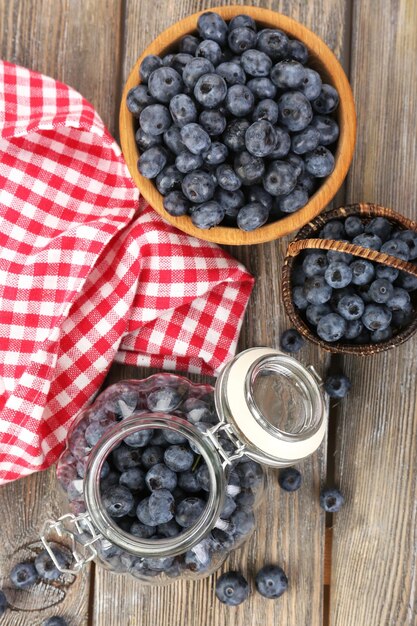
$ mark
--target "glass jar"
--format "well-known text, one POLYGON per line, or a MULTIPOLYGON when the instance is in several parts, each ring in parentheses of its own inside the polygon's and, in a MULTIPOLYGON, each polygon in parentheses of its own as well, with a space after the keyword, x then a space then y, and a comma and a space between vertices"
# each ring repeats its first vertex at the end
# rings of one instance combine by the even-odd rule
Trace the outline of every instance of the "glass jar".
POLYGON ((98 396, 93 404, 79 414, 71 428, 66 447, 58 462, 57 475, 70 511, 58 520, 45 522, 41 538, 59 570, 75 572, 93 558, 114 572, 128 573, 142 580, 163 583, 182 577, 207 576, 219 567, 229 553, 249 537, 255 526, 255 515, 264 487, 263 465, 281 467, 292 465, 312 454, 322 442, 327 424, 327 412, 319 377, 311 366, 307 368, 285 353, 268 348, 252 348, 237 355, 222 371, 214 387, 192 383, 184 377, 166 373, 153 375, 143 380, 122 381, 111 386, 98 396), (51 530, 71 539, 74 563, 71 569, 63 569, 56 560, 49 544, 51 530))

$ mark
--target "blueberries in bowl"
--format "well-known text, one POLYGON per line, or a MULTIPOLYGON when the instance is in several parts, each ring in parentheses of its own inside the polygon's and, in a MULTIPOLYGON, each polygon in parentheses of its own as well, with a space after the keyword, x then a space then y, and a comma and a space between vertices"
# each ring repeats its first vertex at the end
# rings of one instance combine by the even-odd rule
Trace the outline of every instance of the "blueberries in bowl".
POLYGON ((163 57, 149 55, 143 59, 139 71, 140 84, 129 91, 125 103, 137 122, 136 141, 140 154, 137 167, 142 176, 154 181, 158 190, 164 197, 163 206, 170 216, 189 215, 194 225, 204 230, 220 224, 250 232, 301 209, 334 168, 339 129, 335 114, 340 96, 334 86, 324 83, 319 73, 309 65, 309 54, 306 46, 278 29, 263 28, 247 15, 237 15, 228 24, 216 12, 205 12, 198 18, 197 31, 183 37, 176 48, 163 57), (196 174, 210 178, 209 191, 195 192, 184 178, 196 174), (252 196, 254 188, 262 189, 272 201, 266 205, 252 196), (232 209, 222 190, 232 192, 241 191, 232 209))

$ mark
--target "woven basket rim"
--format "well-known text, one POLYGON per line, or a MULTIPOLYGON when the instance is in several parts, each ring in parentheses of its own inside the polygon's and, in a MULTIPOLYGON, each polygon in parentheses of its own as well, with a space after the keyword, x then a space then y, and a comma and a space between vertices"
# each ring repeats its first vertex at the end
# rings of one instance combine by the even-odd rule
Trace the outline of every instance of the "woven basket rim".
MULTIPOLYGON (((300 252, 309 247, 304 244, 305 241, 315 241, 332 242, 340 245, 335 245, 329 248, 323 246, 322 249, 334 249, 343 251, 354 244, 348 244, 334 240, 320 240, 313 236, 327 223, 332 220, 351 215, 358 215, 368 217, 385 217, 396 224, 402 226, 406 229, 417 231, 417 222, 411 220, 391 209, 376 204, 366 203, 357 203, 334 209, 323 213, 303 227, 289 246, 284 262, 282 273, 282 284, 284 307, 291 321, 303 337, 319 346, 328 352, 340 354, 351 354, 361 356, 367 356, 391 349, 401 344, 410 338, 417 331, 417 314, 408 326, 386 341, 375 344, 365 344, 359 345, 343 343, 331 344, 318 337, 301 317, 293 303, 291 285, 291 273, 295 260, 300 252), (303 241, 303 245, 296 245, 303 241)), ((387 255, 381 255, 384 259, 388 257, 389 263, 385 261, 378 261, 407 271, 411 264, 387 255)), ((353 246, 362 251, 369 250, 358 246, 353 246)), ((417 268, 413 268, 412 274, 417 276, 417 268)), ((376 256, 368 254, 364 258, 370 258, 376 256)), ((310 247, 320 248, 319 244, 310 247)))

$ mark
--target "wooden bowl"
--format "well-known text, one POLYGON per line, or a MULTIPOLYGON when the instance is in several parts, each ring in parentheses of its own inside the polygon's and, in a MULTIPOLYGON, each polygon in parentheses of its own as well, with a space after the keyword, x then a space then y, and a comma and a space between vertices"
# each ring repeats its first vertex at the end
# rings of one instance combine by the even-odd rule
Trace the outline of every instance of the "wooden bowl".
POLYGON ((319 232, 328 221, 353 215, 357 215, 368 220, 379 216, 384 217, 397 227, 417 231, 417 222, 413 221, 390 209, 373 204, 362 203, 351 205, 330 211, 323 214, 304 227, 298 234, 295 240, 289 245, 284 263, 282 277, 283 300, 286 311, 295 327, 303 337, 332 353, 352 354, 362 356, 367 356, 387 350, 401 344, 412 336, 417 331, 417 293, 411 295, 415 314, 414 318, 410 324, 395 334, 388 340, 379 343, 358 345, 345 343, 331 344, 319 338, 295 308, 292 298, 291 275, 295 260, 302 251, 308 249, 335 250, 349 253, 361 258, 391 266, 417 276, 417 265, 377 251, 344 242, 317 238, 319 232))
POLYGON ((122 151, 132 177, 143 196, 162 217, 180 230, 204 240, 231 245, 255 244, 277 239, 303 226, 320 213, 329 203, 341 186, 352 160, 355 142, 356 128, 356 116, 353 98, 350 86, 343 69, 333 53, 318 36, 295 20, 270 10, 247 6, 227 6, 210 9, 220 14, 227 21, 239 14, 245 13, 251 16, 263 27, 283 29, 291 38, 297 38, 307 46, 310 54, 309 65, 320 73, 325 82, 332 84, 339 92, 340 102, 337 112, 337 118, 340 129, 340 134, 335 155, 335 167, 332 173, 309 199, 308 203, 301 209, 292 214, 273 223, 267 224, 254 231, 246 232, 236 227, 217 226, 209 230, 202 230, 193 225, 189 216, 173 217, 166 212, 163 206, 163 197, 158 191, 152 181, 145 178, 138 172, 137 165, 139 153, 135 140, 135 119, 126 106, 126 97, 129 90, 140 83, 139 68, 143 58, 150 54, 163 55, 177 48, 180 38, 196 31, 198 18, 205 10, 192 15, 178 22, 164 31, 149 45, 138 59, 129 76, 123 92, 119 120, 122 151))

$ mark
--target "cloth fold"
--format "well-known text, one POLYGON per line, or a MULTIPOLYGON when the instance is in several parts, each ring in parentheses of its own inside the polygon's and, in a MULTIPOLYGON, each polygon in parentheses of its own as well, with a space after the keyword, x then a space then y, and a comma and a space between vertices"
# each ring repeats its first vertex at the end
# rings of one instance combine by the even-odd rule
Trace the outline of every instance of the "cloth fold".
POLYGON ((119 148, 91 104, 71 88, 48 77, 6 62, 0 62, 0 484, 50 466, 62 451, 72 418, 97 392, 112 362, 215 375, 234 354, 248 298, 254 281, 244 267, 216 245, 185 235, 164 221, 141 197, 132 181, 119 148))

